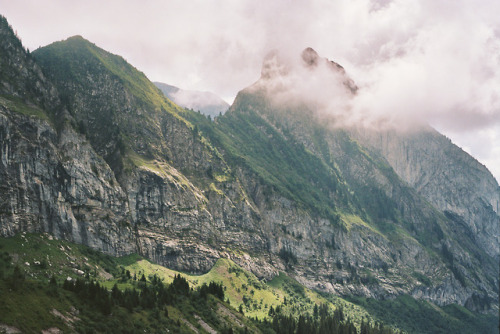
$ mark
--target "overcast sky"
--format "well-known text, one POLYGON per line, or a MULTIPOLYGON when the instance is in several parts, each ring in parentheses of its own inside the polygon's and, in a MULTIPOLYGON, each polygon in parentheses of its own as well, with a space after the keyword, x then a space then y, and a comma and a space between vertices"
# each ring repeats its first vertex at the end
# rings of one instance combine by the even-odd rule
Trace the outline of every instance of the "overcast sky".
POLYGON ((0 0, 0 13, 5 15, 27 48, 31 50, 78 34, 109 51, 122 56, 151 79, 189 89, 213 91, 231 103, 237 92, 259 78, 262 59, 272 48, 297 54, 307 46, 314 48, 320 55, 340 63, 363 91, 366 106, 375 113, 386 112, 399 113, 426 120, 485 165, 500 181, 500 18, 500 0, 344 0, 275 1, 199 0, 195 1, 145 0, 87 0, 83 1, 61 0, 0 0))

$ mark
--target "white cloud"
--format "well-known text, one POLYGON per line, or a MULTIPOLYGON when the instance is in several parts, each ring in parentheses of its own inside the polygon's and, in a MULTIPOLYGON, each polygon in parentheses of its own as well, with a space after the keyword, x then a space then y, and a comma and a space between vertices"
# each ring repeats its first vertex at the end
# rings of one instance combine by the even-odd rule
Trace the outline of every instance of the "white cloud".
POLYGON ((439 0, 354 0, 350 1, 312 0, 282 0, 265 2, 224 0, 164 1, 157 0, 125 1, 76 1, 0 0, 0 9, 30 49, 79 34, 111 52, 119 54, 154 80, 165 82, 188 89, 213 91, 229 101, 241 89, 258 79, 263 57, 274 47, 295 55, 308 46, 313 47, 318 53, 343 65, 363 92, 355 108, 365 108, 369 114, 413 117, 429 121, 458 143, 467 143, 471 154, 487 165, 500 180, 498 155, 500 110, 500 21, 497 17, 500 10, 499 0, 461 0, 457 1, 439 0))

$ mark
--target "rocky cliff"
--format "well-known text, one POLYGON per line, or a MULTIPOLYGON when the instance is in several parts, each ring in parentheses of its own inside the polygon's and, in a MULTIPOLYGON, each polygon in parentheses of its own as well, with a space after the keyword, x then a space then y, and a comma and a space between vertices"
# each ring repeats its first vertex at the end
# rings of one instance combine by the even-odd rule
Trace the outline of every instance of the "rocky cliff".
POLYGON ((40 68, 22 46, 6 22, 2 17, 0 50, 2 69, 0 107, 0 135, 2 164, 0 170, 2 194, 0 201, 0 228, 2 235, 10 236, 22 231, 46 231, 58 237, 86 244, 113 254, 123 254, 134 250, 133 230, 123 215, 128 209, 125 195, 105 161, 96 154, 85 138, 70 126, 71 118, 60 101, 57 90, 43 74, 40 68))
POLYGON ((376 132, 358 129, 353 133, 364 145, 369 146, 381 153, 398 175, 426 199, 451 219, 465 226, 474 237, 478 246, 498 261, 500 253, 499 244, 500 227, 498 207, 500 200, 500 189, 496 180, 485 167, 452 143, 449 139, 429 127, 418 131, 401 132, 391 131, 376 132))
MULTIPOLYGON (((478 222, 478 233, 463 224, 463 211, 469 202, 463 199, 444 209, 423 191, 423 187, 409 182, 390 158, 376 146, 365 145, 349 131, 325 127, 313 117, 315 108, 322 106, 307 102, 278 104, 283 87, 274 87, 279 94, 270 94, 258 84, 241 92, 229 112, 212 122, 197 113, 182 109, 171 102, 142 74, 119 57, 108 53, 79 36, 44 47, 29 55, 4 21, 0 30, 5 37, 0 42, 3 87, 0 110, 1 165, 0 232, 6 236, 22 231, 43 231, 116 255, 138 252, 163 265, 196 273, 207 272, 219 257, 229 258, 263 278, 269 278, 284 269, 308 286, 331 292, 371 296, 379 298, 406 293, 442 304, 457 303, 479 309, 497 306, 498 267, 494 254, 483 248, 492 238, 482 225, 494 232, 497 213, 490 211, 492 222, 478 222), (37 90, 26 90, 32 84, 37 90)), ((345 94, 355 94, 357 88, 339 65, 322 59, 312 50, 306 50, 298 64, 306 69, 324 66, 335 75, 328 83, 345 94)), ((271 57, 265 62, 262 81, 274 75, 287 75, 296 64, 283 65, 271 57)), ((470 174, 462 173, 453 177, 457 185, 470 174)), ((480 167, 469 159, 472 168, 480 167)))

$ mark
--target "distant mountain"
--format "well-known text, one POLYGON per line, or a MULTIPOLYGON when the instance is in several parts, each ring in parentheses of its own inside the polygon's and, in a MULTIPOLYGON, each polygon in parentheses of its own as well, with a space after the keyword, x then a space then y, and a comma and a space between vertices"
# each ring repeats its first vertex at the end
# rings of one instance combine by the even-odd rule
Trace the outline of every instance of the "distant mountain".
POLYGON ((214 93, 180 89, 180 88, 163 83, 157 82, 153 82, 163 93, 167 97, 175 103, 182 107, 198 111, 205 115, 210 115, 212 118, 224 113, 229 109, 229 104, 214 93))
POLYGON ((356 95, 359 89, 340 65, 321 57, 311 48, 298 55, 270 54, 263 62, 261 79, 241 91, 228 111, 213 121, 195 111, 178 107, 139 71, 122 59, 77 36, 46 46, 28 54, 7 23, 2 20, 0 46, 0 236, 11 236, 24 232, 43 232, 117 256, 136 252, 150 260, 173 269, 199 274, 208 272, 220 258, 228 258, 260 279, 273 280, 282 270, 307 287, 337 295, 371 297, 380 301, 408 295, 440 305, 459 304, 475 311, 498 311, 498 237, 500 228, 498 183, 478 162, 427 125, 416 128, 413 136, 408 133, 369 130, 337 123, 346 117, 343 103, 356 95), (321 93, 337 108, 333 118, 324 115, 324 100, 316 94, 321 93))

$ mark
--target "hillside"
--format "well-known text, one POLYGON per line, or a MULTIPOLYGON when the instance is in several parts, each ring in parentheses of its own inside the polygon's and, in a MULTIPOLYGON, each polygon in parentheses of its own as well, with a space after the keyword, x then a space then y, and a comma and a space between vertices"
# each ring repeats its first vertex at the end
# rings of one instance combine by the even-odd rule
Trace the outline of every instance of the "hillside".
MULTIPOLYGON (((335 279, 330 281, 336 290, 345 291, 339 282, 346 283, 341 273, 344 264, 359 263, 366 275, 360 279, 368 281, 371 275, 386 279, 391 276, 386 270, 403 278, 407 285, 418 277, 434 278, 442 282, 439 288, 431 288, 422 281, 412 287, 412 293, 439 302, 441 290, 454 290, 455 298, 459 298, 459 291, 479 274, 492 283, 498 275, 494 249, 481 243, 479 235, 464 225, 461 213, 469 207, 467 196, 461 196, 462 204, 454 207, 428 204, 434 199, 422 192, 419 186, 412 187, 401 173, 401 168, 393 169, 391 160, 373 146, 377 141, 362 141, 358 133, 352 129, 332 126, 332 120, 322 118, 312 107, 301 100, 290 104, 276 104, 276 96, 283 93, 268 81, 276 80, 273 75, 282 76, 282 72, 268 71, 265 62, 261 79, 252 86, 240 92, 229 112, 217 119, 214 127, 207 123, 203 129, 215 143, 224 148, 225 159, 249 168, 266 184, 298 204, 340 225, 342 233, 325 238, 325 232, 315 230, 313 223, 304 229, 304 223, 285 226, 292 236, 315 235, 314 246, 323 245, 321 256, 328 263, 337 263, 335 279), (360 247, 351 245, 354 238, 365 244, 360 247), (453 278, 443 275, 446 270, 453 271, 453 278), (369 240, 378 240, 372 245, 369 240)), ((440 147, 433 146, 435 157, 440 156, 440 150, 454 150, 456 159, 462 159, 482 173, 478 178, 491 185, 497 184, 489 172, 442 136, 424 127, 419 134, 422 138, 438 138, 442 143, 440 147)), ((487 229, 475 228, 488 237, 488 246, 498 237, 499 219, 490 204, 485 204, 484 216, 476 216, 487 229)), ((481 196, 481 203, 497 196, 494 186, 476 192, 472 197, 481 196)), ((307 252, 307 238, 291 238, 295 253, 307 252)), ((348 83, 347 91, 350 95, 352 81, 334 64, 332 77, 340 76, 339 82, 348 83)), ((439 174, 428 173, 428 179, 440 187, 450 188, 450 183, 439 179, 439 174)), ((466 177, 456 177, 452 184, 459 188, 465 187, 466 177)), ((414 162, 400 159, 399 165, 422 168, 414 162)), ((431 158, 435 165, 426 160, 427 170, 444 167, 431 158)), ((406 142, 406 150, 422 150, 414 143, 406 142)), ((497 288, 491 286, 491 297, 497 293, 497 288)), ((371 293, 377 293, 378 287, 370 287, 371 293)), ((316 269, 316 275, 321 267, 310 265, 316 269)), ((435 187, 434 198, 440 193, 435 187)), ((439 196, 449 197, 449 191, 439 196)), ((312 50, 308 48, 306 55, 310 56, 312 50)), ((306 260, 298 256, 298 263, 306 260)), ((398 280, 394 276, 387 281, 398 280)), ((455 166, 462 166, 456 161, 455 166)))
MULTIPOLYGON (((64 331, 121 333, 142 331, 163 332, 167 329, 175 333, 209 332, 213 330, 223 333, 235 332, 268 333, 274 328, 274 324, 281 316, 298 315, 314 317, 325 306, 329 314, 341 310, 356 328, 381 321, 407 333, 445 333, 450 330, 471 333, 478 331, 484 333, 495 332, 495 316, 474 314, 460 307, 437 308, 426 302, 418 302, 406 296, 392 301, 380 302, 358 298, 353 303, 331 295, 320 295, 304 287, 282 273, 269 282, 259 281, 255 276, 228 260, 220 260, 207 274, 196 276, 177 272, 152 263, 135 254, 119 258, 110 257, 87 247, 58 240, 47 234, 23 234, 11 238, 0 238, 2 276, 0 278, 0 290, 6 298, 0 308, 0 329, 21 330, 27 332, 33 332, 57 328, 64 331), (109 298, 114 301, 107 306, 73 289, 70 282, 93 282, 111 291, 109 298), (169 298, 165 306, 148 306, 145 293, 158 286, 159 280, 169 292, 169 298), (137 290, 137 299, 132 306, 121 306, 118 290, 124 292, 137 290), (410 311, 389 318, 379 311, 381 307, 388 308, 402 306, 410 311), (204 297, 200 293, 202 286, 216 283, 223 287, 223 299, 219 293, 211 292, 204 297), (181 274, 193 291, 186 295, 179 284, 181 274), (410 308, 425 317, 427 321, 420 321, 411 317, 410 308), (246 317, 257 317, 260 321, 252 320, 246 317)), ((390 333, 388 325, 382 333, 390 333)))
MULTIPOLYGON (((1 73, 0 120, 1 157, 0 172, 0 236, 17 238, 23 232, 47 233, 58 239, 80 244, 116 257, 133 254, 161 266, 194 275, 206 274, 225 263, 227 271, 234 264, 259 281, 280 282, 280 272, 308 289, 351 299, 379 314, 378 301, 391 300, 427 312, 429 307, 416 305, 450 306, 450 312, 462 312, 462 305, 474 312, 498 312, 498 232, 500 219, 493 204, 498 198, 498 185, 485 168, 435 131, 423 127, 417 134, 423 139, 407 139, 406 134, 367 133, 354 128, 331 126, 335 120, 317 116, 323 106, 293 82, 307 82, 308 74, 317 73, 329 85, 331 97, 339 103, 356 94, 358 88, 340 65, 320 57, 313 49, 307 49, 290 64, 274 53, 264 60, 261 80, 241 91, 228 112, 211 120, 197 112, 181 108, 164 96, 146 76, 119 56, 111 54, 79 36, 56 42, 28 54, 4 18, 0 26, 1 73), (275 82, 290 82, 293 86, 279 85, 275 82)), ((264 316, 260 302, 244 306, 249 315, 264 316)), ((244 301, 241 292, 228 294, 231 304, 244 301)), ((262 301, 273 297, 261 294, 262 301)))

